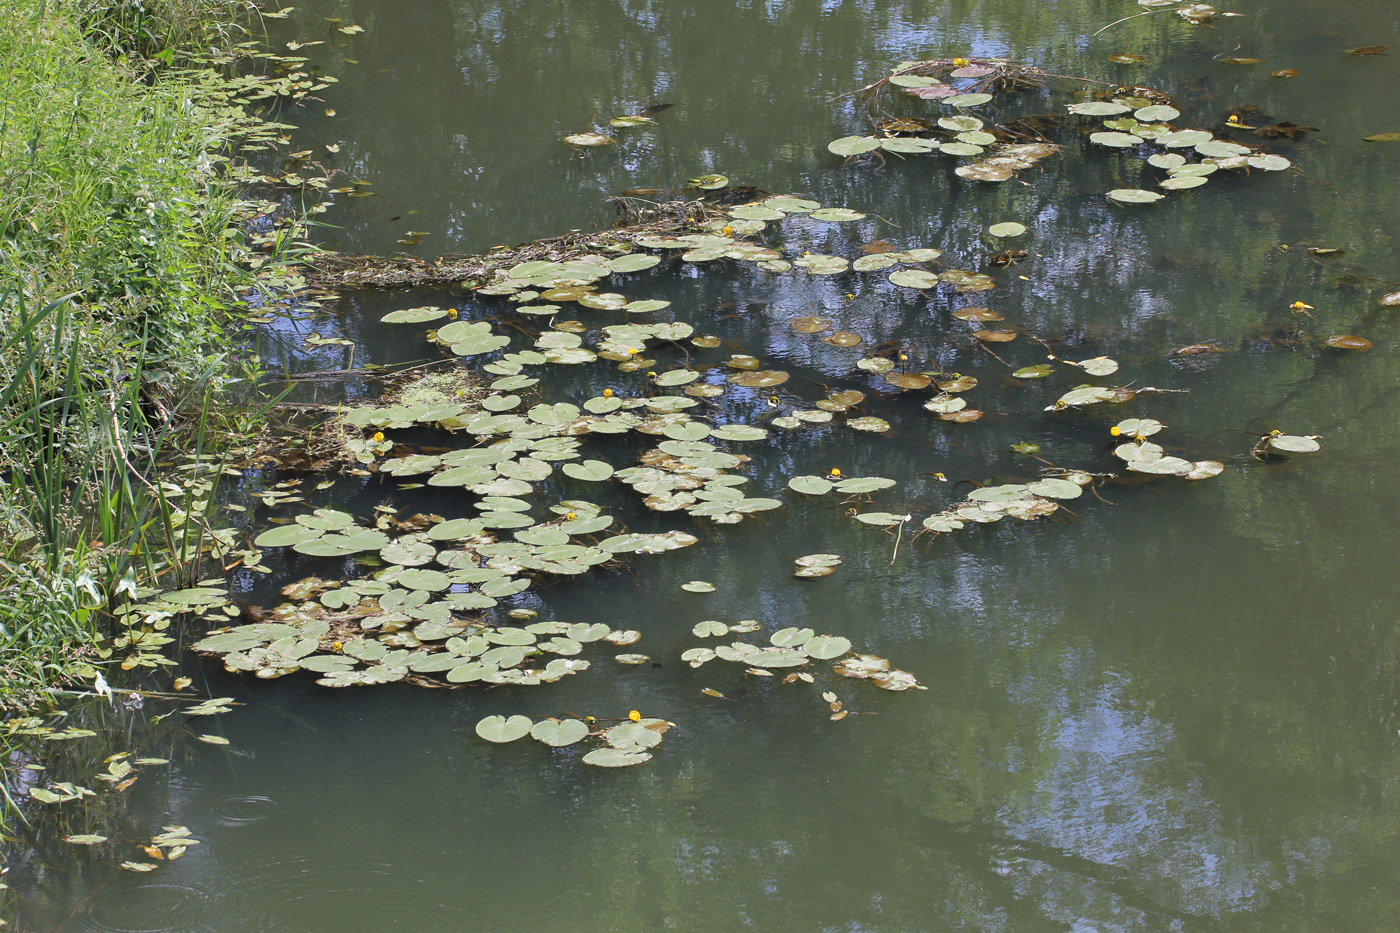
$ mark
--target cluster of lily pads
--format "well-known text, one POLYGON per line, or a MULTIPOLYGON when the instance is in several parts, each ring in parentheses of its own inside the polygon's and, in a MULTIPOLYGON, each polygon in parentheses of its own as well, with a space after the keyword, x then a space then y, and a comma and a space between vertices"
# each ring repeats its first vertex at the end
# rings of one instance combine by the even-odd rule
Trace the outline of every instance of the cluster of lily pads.
POLYGON ((637 643, 642 634, 634 630, 611 630, 607 625, 540 621, 519 625, 498 625, 459 617, 464 605, 474 606, 475 600, 453 600, 459 594, 435 592, 415 587, 440 584, 446 589, 450 575, 431 570, 420 573, 438 575, 439 580, 388 575, 338 584, 311 577, 283 589, 293 599, 274 608, 265 620, 216 630, 192 646, 194 651, 221 657, 227 670, 273 679, 302 669, 320 674, 319 684, 332 687, 400 682, 437 686, 473 683, 533 685, 551 683, 590 668, 589 660, 577 657, 587 645, 604 642, 619 648, 637 643))
MULTIPOLYGON (((771 678, 774 669, 805 668, 817 661, 832 661, 832 670, 843 677, 869 680, 880 689, 895 692, 924 688, 910 672, 890 667, 889 660, 870 654, 852 654, 852 643, 843 636, 818 635, 811 628, 792 626, 773 631, 768 645, 757 645, 740 640, 714 647, 689 648, 681 654, 681 660, 696 669, 716 659, 744 666, 746 675, 771 678)), ((698 638, 716 638, 757 631, 760 626, 754 619, 731 623, 709 620, 697 624, 691 632, 698 638)), ((804 670, 789 676, 792 681, 814 682, 813 676, 804 670)))
MULTIPOLYGON (((746 496, 739 488, 748 482, 747 477, 724 471, 746 462, 749 458, 719 451, 714 445, 702 440, 670 440, 640 457, 640 465, 617 471, 618 478, 644 496, 644 505, 655 511, 685 511, 692 516, 705 518, 720 524, 738 523, 746 514, 780 508, 783 502, 771 498, 746 496)), ((703 426, 691 423, 704 431, 703 426)))
POLYGON ((596 743, 594 748, 580 758, 582 763, 598 767, 615 768, 640 764, 652 759, 651 750, 659 746, 664 736, 675 724, 660 718, 644 717, 634 712, 628 719, 611 726, 601 726, 595 718, 547 718, 536 721, 522 715, 486 717, 478 722, 475 728, 477 735, 487 741, 498 744, 510 743, 528 736, 545 745, 554 748, 568 747, 589 738, 596 743))
MULTIPOLYGON (((1105 130, 1092 133, 1089 138, 1093 144, 1122 149, 1150 145, 1164 149, 1147 157, 1148 164, 1166 171, 1168 176, 1158 183, 1160 188, 1169 191, 1186 190, 1203 185, 1219 170, 1241 170, 1282 171, 1291 167, 1291 161, 1282 156, 1260 152, 1234 142, 1218 138, 1207 130, 1177 129, 1171 122, 1180 117, 1180 112, 1174 107, 1151 98, 1118 96, 1106 101, 1092 101, 1068 105, 1067 109, 1074 114, 1104 118, 1105 130), (1199 156, 1199 161, 1190 161, 1189 155, 1199 156)), ((1143 189, 1115 189, 1107 194, 1109 198, 1120 203, 1150 203, 1161 199, 1164 194, 1143 189)))
MULTIPOLYGON (((887 85, 903 88, 907 94, 960 111, 931 121, 918 118, 885 119, 878 125, 883 135, 844 136, 828 144, 828 150, 847 159, 870 153, 925 155, 936 153, 957 157, 987 156, 977 162, 959 166, 955 173, 969 181, 1002 182, 1062 148, 1047 142, 1005 142, 1006 132, 965 111, 991 103, 995 95, 984 92, 999 83, 1015 85, 1008 79, 1018 67, 1001 60, 967 60, 902 62, 891 74, 861 90, 877 92, 887 85)), ((1202 185, 1218 170, 1284 171, 1292 166, 1288 159, 1220 138, 1205 130, 1179 128, 1172 123, 1182 115, 1164 95, 1142 91, 1066 105, 1071 114, 1105 118, 1103 130, 1090 134, 1091 143, 1121 149, 1154 145, 1164 150, 1148 157, 1148 163, 1168 173, 1158 186, 1166 191, 1185 190, 1202 185)), ((1121 188, 1108 192, 1109 199, 1122 204, 1151 203, 1164 197, 1163 193, 1137 188, 1121 188)), ((1195 23, 1209 18, 1217 12, 1207 4, 1190 4, 1178 12, 1195 23)))
POLYGON ((1224 469, 1224 464, 1212 460, 1192 461, 1167 454, 1162 445, 1145 439, 1160 433, 1166 425, 1154 419, 1146 418, 1134 418, 1120 421, 1110 430, 1113 436, 1127 439, 1115 448, 1114 455, 1125 461, 1128 469, 1136 472, 1157 475, 1173 475, 1189 480, 1207 479, 1220 474, 1224 469))

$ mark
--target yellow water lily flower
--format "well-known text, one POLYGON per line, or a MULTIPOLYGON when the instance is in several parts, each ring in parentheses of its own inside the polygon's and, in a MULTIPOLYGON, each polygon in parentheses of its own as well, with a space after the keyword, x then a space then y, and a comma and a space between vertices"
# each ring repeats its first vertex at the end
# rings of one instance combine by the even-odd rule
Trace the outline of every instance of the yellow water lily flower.
POLYGON ((577 517, 575 512, 570 511, 565 514, 565 520, 570 522, 575 521, 577 517))
POLYGON ((833 477, 838 477, 842 476, 841 471, 838 467, 832 467, 829 472, 829 475, 833 477))
POLYGON ((733 235, 734 231, 732 227, 728 226, 724 226, 721 231, 723 235, 727 237, 733 235))
POLYGON ((612 398, 614 394, 612 388, 604 388, 602 395, 605 398, 612 398))
POLYGON ((376 432, 372 438, 375 443, 382 443, 385 438, 383 432, 376 432))
POLYGON ((1121 429, 1116 425, 1110 428, 1110 434, 1115 437, 1119 437, 1122 433, 1121 429))
POLYGON ((456 319, 458 316, 458 310, 454 308, 449 310, 447 316, 451 319, 456 319))
POLYGON ((636 710, 631 710, 628 715, 628 718, 633 722, 639 722, 641 718, 640 712, 636 710))

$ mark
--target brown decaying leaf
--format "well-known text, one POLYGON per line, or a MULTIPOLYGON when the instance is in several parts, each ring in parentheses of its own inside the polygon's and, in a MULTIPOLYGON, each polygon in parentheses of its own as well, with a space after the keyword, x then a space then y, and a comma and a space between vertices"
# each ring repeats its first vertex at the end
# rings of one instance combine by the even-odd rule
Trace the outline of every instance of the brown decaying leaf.
POLYGON ((1276 124, 1260 127, 1254 130, 1255 135, 1265 138, 1283 138, 1293 140, 1305 138, 1306 134, 1318 132, 1317 128, 1297 124, 1287 121, 1282 121, 1276 124))
POLYGON ((1346 54, 1350 55, 1363 56, 1379 55, 1385 52, 1388 46, 1383 45, 1373 45, 1353 48, 1344 50, 1346 54))

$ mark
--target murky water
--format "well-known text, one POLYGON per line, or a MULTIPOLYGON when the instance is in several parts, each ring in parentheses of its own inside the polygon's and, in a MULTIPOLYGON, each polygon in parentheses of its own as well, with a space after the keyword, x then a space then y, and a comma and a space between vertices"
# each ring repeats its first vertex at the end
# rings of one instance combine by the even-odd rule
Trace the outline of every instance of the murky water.
MULTIPOLYGON (((874 344, 896 339, 913 360, 980 376, 981 423, 934 422, 911 397, 877 396, 867 407, 895 427, 878 439, 835 428, 752 449, 751 486, 775 495, 790 475, 840 468, 899 480, 877 507, 925 515, 960 496, 930 475, 1012 481, 1036 470, 1008 444, 1031 440, 1058 465, 1114 470, 1105 429, 1121 416, 1159 417, 1192 457, 1224 460, 1228 472, 1204 484, 1160 478, 1071 502, 1073 521, 1000 524, 901 545, 826 501, 804 502, 716 531, 700 523, 701 544, 608 573, 530 590, 521 603, 562 619, 637 627, 653 665, 591 672, 550 687, 446 693, 387 687, 329 692, 304 677, 244 682, 192 661, 210 691, 248 704, 215 724, 228 748, 173 740, 168 781, 148 775, 127 793, 132 826, 187 825, 202 844, 147 877, 52 855, 27 882, 31 928, 98 931, 657 930, 1387 930, 1400 921, 1400 782, 1396 516, 1397 324, 1374 302, 1396 270, 1396 146, 1360 138, 1400 128, 1400 63, 1341 51, 1400 39, 1400 8, 1384 0, 1335 5, 1263 0, 1209 29, 1161 11, 1091 34, 1140 8, 1127 0, 787 3, 305 1, 275 35, 328 41, 305 52, 341 82, 294 116, 297 148, 339 143, 327 161, 374 192, 333 207, 322 241, 350 252, 469 252, 610 222, 609 194, 720 171, 738 182, 869 212, 860 225, 785 225, 785 248, 843 253, 870 239, 943 249, 947 265, 977 270, 1008 244, 1031 252, 991 293, 925 298, 870 276, 766 276, 746 269, 661 266, 624 283, 628 295, 672 300, 669 314, 793 372, 783 404, 874 382, 851 368, 858 355, 791 333, 788 316, 821 312, 874 344), (1104 190, 1140 184, 1141 162, 1066 135, 1067 153, 1005 185, 972 187, 935 158, 844 168, 825 143, 867 129, 856 103, 833 100, 909 57, 1005 55, 1063 74, 1154 85, 1177 93, 1187 125, 1210 126, 1244 103, 1320 132, 1303 142, 1271 141, 1301 172, 1219 180, 1139 210, 1107 205, 1104 190), (850 680, 832 686, 858 715, 833 723, 813 691, 679 662, 696 621, 744 618, 841 634, 915 673, 929 690, 889 695, 850 680), (1103 412, 1042 413, 1067 385, 1011 380, 947 312, 984 303, 1078 359, 1110 354, 1134 385, 1186 390, 1103 412), (651 763, 618 773, 581 767, 569 751, 480 742, 471 727, 488 713, 620 715, 632 707, 679 723, 651 763), (577 155, 557 139, 655 100, 675 105, 612 149, 577 155), (1263 465, 1248 458, 1252 419, 1324 439, 1321 454, 1263 465), (1343 356, 1278 339, 1297 327, 1372 339, 1372 353, 1343 356), (791 580, 792 558, 815 550, 844 554, 845 565, 823 581, 791 580), (988 241, 987 224, 1022 221, 1032 233, 1009 244, 988 241), (1170 349, 1206 340, 1231 352, 1179 358, 1170 349), (363 24, 363 36, 338 36, 325 16, 363 24), (1315 305, 1316 324, 1290 314, 1295 299, 1315 305), (1132 67, 1105 61, 1122 50, 1150 59, 1132 67), (681 591, 694 578, 715 583, 713 595, 681 591), (1307 247, 1345 247, 1345 256, 1318 258, 1307 247)), ((274 326, 260 339, 270 365, 306 370, 344 366, 346 348, 303 349, 310 331, 354 340, 356 364, 432 357, 419 328, 378 324, 383 312, 432 300, 480 310, 462 294, 350 294, 330 316, 274 326)), ((377 484, 323 499, 460 513, 460 503, 377 484)), ((646 514, 626 490, 606 499, 638 527, 696 527, 687 516, 646 514)), ((583 399, 622 378, 594 368, 559 384, 583 399)), ((764 394, 737 392, 723 402, 728 417, 765 418, 764 394)), ((1025 114, 1058 110, 1073 97, 1049 90, 1016 103, 1025 114)), ((997 351, 1025 366, 1044 356, 1022 340, 997 351)))

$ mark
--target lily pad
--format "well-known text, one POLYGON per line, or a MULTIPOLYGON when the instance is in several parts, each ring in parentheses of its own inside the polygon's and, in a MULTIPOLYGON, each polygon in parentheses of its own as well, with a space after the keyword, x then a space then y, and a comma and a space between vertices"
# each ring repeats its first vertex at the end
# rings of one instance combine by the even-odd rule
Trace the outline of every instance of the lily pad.
POLYGON ((513 715, 508 718, 500 715, 493 715, 480 720, 474 728, 478 736, 493 743, 506 743, 518 740, 531 732, 534 725, 530 718, 522 715, 513 715))
POLYGON ((993 99, 993 95, 985 93, 969 93, 965 94, 959 94, 949 97, 943 98, 943 103, 954 107, 963 108, 980 106, 989 102, 993 99))
POLYGON ((1165 196, 1161 194, 1141 189, 1115 189, 1106 193, 1110 199, 1119 203, 1130 204, 1144 204, 1153 203, 1160 200, 1165 196))
POLYGON ((988 233, 992 236, 1000 238, 1016 237, 1025 233, 1027 229, 1024 225, 1017 222, 1003 222, 992 225, 988 229, 988 233))
POLYGON ((589 752, 581 759, 583 763, 599 767, 615 768, 626 767, 641 764, 651 759, 651 754, 645 752, 625 750, 608 747, 603 747, 589 752))
POLYGON ((917 269, 904 269, 892 273, 887 277, 892 284, 903 287, 917 289, 924 289, 934 287, 939 281, 939 275, 928 271, 917 269))
POLYGON ((576 719, 545 719, 533 724, 529 731, 531 737, 551 747, 564 747, 575 743, 587 736, 589 729, 583 721, 576 719))
POLYGON ((876 137, 864 136, 849 136, 832 141, 827 148, 834 154, 846 157, 867 153, 879 148, 881 142, 876 137))

